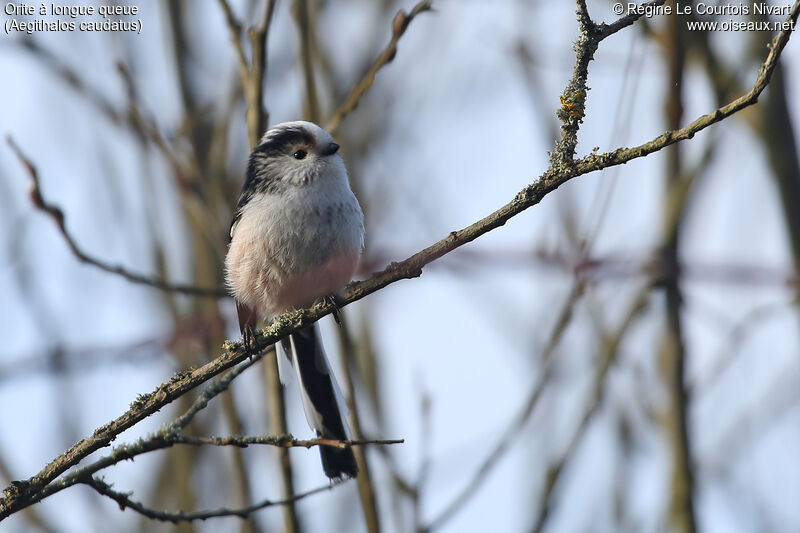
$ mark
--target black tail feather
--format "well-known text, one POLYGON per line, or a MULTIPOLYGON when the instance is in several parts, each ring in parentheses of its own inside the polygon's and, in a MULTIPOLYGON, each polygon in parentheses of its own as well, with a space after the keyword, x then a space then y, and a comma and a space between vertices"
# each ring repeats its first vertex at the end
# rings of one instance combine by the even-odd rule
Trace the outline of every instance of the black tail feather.
POLYGON ((323 469, 327 477, 334 479, 339 479, 345 477, 353 478, 357 476, 358 470, 354 454, 351 448, 339 448, 328 446, 320 446, 320 451, 323 469))
MULTIPOLYGON (((290 335, 290 343, 295 352, 302 389, 306 395, 315 413, 307 415, 318 436, 324 438, 343 440, 348 438, 344 420, 339 408, 333 382, 334 376, 331 374, 315 324, 290 335), (311 422, 316 418, 318 423, 311 422)), ((329 478, 355 477, 359 472, 352 449, 327 446, 320 446, 320 450, 323 468, 329 478)))

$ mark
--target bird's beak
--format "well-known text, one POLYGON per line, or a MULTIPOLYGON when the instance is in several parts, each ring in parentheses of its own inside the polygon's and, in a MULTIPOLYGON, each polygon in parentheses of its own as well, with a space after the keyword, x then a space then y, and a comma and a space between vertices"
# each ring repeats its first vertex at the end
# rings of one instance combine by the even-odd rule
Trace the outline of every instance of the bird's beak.
POLYGON ((334 154, 338 151, 339 147, 339 145, 335 143, 331 142, 323 151, 322 154, 324 156, 329 156, 334 154))

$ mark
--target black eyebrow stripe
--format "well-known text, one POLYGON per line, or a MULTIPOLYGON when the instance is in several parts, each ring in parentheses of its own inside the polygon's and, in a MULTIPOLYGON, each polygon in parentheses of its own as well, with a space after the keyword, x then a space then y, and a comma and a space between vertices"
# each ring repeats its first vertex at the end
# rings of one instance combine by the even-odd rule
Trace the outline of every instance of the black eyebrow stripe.
POLYGON ((288 148, 298 145, 314 146, 315 140, 312 134, 306 128, 286 128, 279 131, 269 137, 266 141, 255 148, 254 152, 263 153, 268 156, 274 154, 285 153, 288 148))
POLYGON ((292 148, 298 145, 305 145, 310 148, 314 146, 315 140, 313 134, 303 127, 287 127, 279 130, 268 137, 266 141, 255 148, 249 158, 244 181, 237 204, 234 216, 229 229, 229 235, 231 236, 241 216, 246 205, 256 192, 273 192, 279 188, 281 183, 279 179, 264 175, 265 166, 259 165, 259 161, 286 153, 288 148, 292 148))

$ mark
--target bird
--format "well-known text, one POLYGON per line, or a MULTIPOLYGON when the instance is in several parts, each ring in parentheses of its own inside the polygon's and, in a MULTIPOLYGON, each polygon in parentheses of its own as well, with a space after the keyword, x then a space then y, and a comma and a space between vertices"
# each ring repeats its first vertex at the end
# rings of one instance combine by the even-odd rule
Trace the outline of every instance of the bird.
MULTIPOLYGON (((244 181, 230 229, 230 241, 225 261, 225 281, 235 299, 240 329, 246 349, 250 352, 255 326, 262 320, 269 320, 285 311, 307 307, 319 300, 334 295, 353 279, 364 245, 364 219, 362 209, 350 186, 348 174, 337 144, 329 133, 315 123, 304 121, 293 121, 275 125, 264 134, 250 155, 244 181)), ((350 435, 346 417, 346 406, 324 350, 318 325, 314 323, 291 334, 280 342, 283 353, 278 355, 282 382, 291 367, 296 374, 307 422, 319 438, 348 440, 350 435)), ((324 472, 331 480, 357 477, 358 469, 352 449, 323 445, 319 447, 324 472)))

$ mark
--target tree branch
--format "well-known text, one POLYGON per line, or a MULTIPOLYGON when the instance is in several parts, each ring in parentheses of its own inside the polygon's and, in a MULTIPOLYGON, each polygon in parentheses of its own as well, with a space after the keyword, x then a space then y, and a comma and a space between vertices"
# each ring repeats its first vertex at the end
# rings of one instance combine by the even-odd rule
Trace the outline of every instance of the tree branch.
MULTIPOLYGON (((239 51, 239 73, 247 105, 246 118, 249 144, 251 149, 255 148, 266 126, 267 116, 263 103, 267 61, 267 39, 275 5, 275 0, 266 0, 264 8, 263 18, 259 26, 248 30, 252 48, 252 58, 250 66, 241 50, 241 26, 236 21, 229 4, 226 0, 219 0, 225 14, 232 40, 239 51)), ((286 433, 285 401, 279 378, 276 358, 268 358, 264 366, 269 409, 270 430, 276 434, 286 433)), ((283 494, 287 498, 294 493, 292 469, 286 449, 279 450, 278 463, 280 474, 279 480, 283 494)), ((283 509, 283 514, 286 533, 295 533, 300 529, 294 506, 289 505, 283 509)))
POLYGON ((653 284, 646 284, 634 298, 630 307, 617 330, 602 339, 599 360, 594 373, 591 390, 591 395, 583 411, 581 418, 566 447, 557 461, 549 466, 546 473, 543 494, 538 500, 532 532, 539 533, 544 530, 554 503, 554 491, 563 472, 565 467, 574 456, 589 426, 591 420, 602 405, 607 375, 619 355, 620 347, 626 334, 645 311, 653 284))
POLYGON ((282 448, 301 447, 308 448, 325 445, 330 447, 343 448, 368 445, 389 445, 405 443, 405 439, 387 439, 383 440, 375 439, 356 439, 341 440, 326 438, 317 438, 305 440, 294 439, 291 435, 276 436, 266 435, 262 436, 236 435, 224 437, 192 437, 182 435, 173 439, 174 443, 201 445, 246 447, 253 445, 267 445, 282 448))
POLYGON ((377 74, 382 68, 393 60, 396 54, 398 42, 413 19, 421 13, 432 10, 432 0, 424 0, 417 3, 408 15, 403 9, 398 11, 392 22, 392 36, 390 41, 361 80, 354 86, 345 100, 328 121, 324 128, 333 135, 340 126, 346 116, 356 108, 361 98, 373 84, 377 74))
POLYGON ((315 494, 330 490, 344 481, 334 481, 327 485, 293 495, 287 498, 279 500, 273 500, 265 499, 258 503, 243 508, 235 509, 222 508, 211 511, 185 512, 169 512, 152 509, 130 498, 131 493, 124 493, 113 490, 109 484, 98 478, 91 477, 80 481, 85 485, 89 486, 99 493, 112 499, 119 504, 121 510, 129 508, 151 519, 175 523, 180 522, 203 520, 219 517, 228 517, 235 516, 243 519, 255 512, 268 507, 283 505, 288 505, 315 494))
MULTIPOLYGON (((578 141, 577 134, 585 113, 585 105, 589 89, 587 84, 589 64, 592 60, 601 41, 623 28, 632 24, 643 15, 644 9, 621 18, 610 26, 595 24, 589 15, 585 0, 577 0, 577 18, 579 26, 579 33, 574 48, 576 55, 576 61, 572 77, 561 96, 561 107, 556 114, 562 123, 561 130, 561 139, 557 142, 554 150, 551 154, 551 168, 557 168, 564 165, 569 165, 574 159, 575 151, 578 141)), ((665 0, 656 0, 647 4, 658 5, 663 4, 665 0)))
POLYGON ((312 8, 307 0, 293 0, 292 11, 296 23, 299 40, 299 62, 302 68, 303 77, 306 95, 304 109, 306 119, 316 123, 320 121, 321 115, 314 71, 313 49, 312 42, 314 38, 312 17, 310 12, 312 8))
POLYGON ((203 288, 182 284, 173 284, 166 281, 146 276, 132 272, 120 265, 114 265, 93 257, 83 251, 66 228, 64 212, 58 207, 46 201, 41 192, 39 177, 35 166, 24 154, 11 136, 7 134, 6 141, 25 168, 30 178, 30 187, 29 194, 34 207, 48 215, 56 224, 71 251, 79 261, 96 267, 106 272, 120 276, 133 283, 147 285, 160 290, 198 296, 218 298, 226 296, 227 292, 222 289, 203 288))
MULTIPOLYGON (((674 145, 664 152, 666 186, 663 240, 660 253, 664 267, 663 285, 665 296, 666 325, 659 357, 660 371, 668 398, 663 421, 672 460, 669 499, 668 523, 682 533, 695 533, 697 526, 694 477, 688 417, 690 403, 686 391, 686 351, 684 327, 682 273, 679 267, 681 237, 688 205, 690 188, 695 177, 684 168, 681 145, 674 145)), ((686 42, 687 33, 678 17, 668 17, 663 42, 668 75, 665 80, 667 93, 664 111, 667 127, 672 128, 679 127, 683 114, 683 86, 686 57, 686 42)))
MULTIPOLYGON (((343 369, 346 388, 349 392, 347 403, 350 419, 350 430, 356 439, 362 439, 362 431, 361 414, 356 401, 356 391, 353 376, 358 366, 356 362, 356 347, 351 336, 349 324, 344 314, 340 312, 338 333, 340 350, 343 358, 343 369)), ((375 493, 375 486, 373 481, 372 464, 368 458, 365 450, 362 448, 354 450, 359 472, 357 479, 358 490, 366 528, 368 533, 380 533, 380 523, 377 499, 375 493)))
POLYGON ((459 493, 431 520, 427 526, 418 528, 421 533, 428 533, 441 527, 461 510, 481 486, 481 483, 499 462, 510 448, 515 438, 521 435, 520 429, 531 417, 543 393, 553 374, 553 354, 558 346, 564 333, 571 322, 576 305, 583 295, 585 286, 581 283, 575 283, 558 314, 553 328, 540 356, 542 367, 525 403, 493 448, 459 493))
MULTIPOLYGON (((354 446, 373 445, 386 445, 403 443, 404 439, 384 440, 339 440, 322 438, 306 440, 296 439, 290 435, 270 436, 246 436, 236 435, 225 437, 196 437, 183 435, 181 431, 190 424, 198 412, 204 409, 213 398, 228 389, 232 381, 263 358, 266 352, 261 352, 230 371, 221 378, 207 387, 194 401, 186 412, 161 428, 158 432, 135 442, 121 445, 113 448, 111 453, 90 464, 78 469, 47 485, 30 503, 34 503, 79 483, 85 483, 101 470, 144 454, 178 445, 204 445, 246 447, 252 444, 268 445, 280 448, 302 447, 307 448, 323 445, 341 448, 354 446)), ((286 503, 291 503, 291 499, 287 496, 286 503)))
MULTIPOLYGON (((248 64, 243 46, 241 40, 242 27, 237 20, 230 5, 227 0, 218 0, 218 3, 223 11, 228 28, 231 41, 234 47, 238 66, 240 70, 240 74, 248 71, 248 64)), ((242 76, 242 82, 245 82, 245 76, 242 76)))

